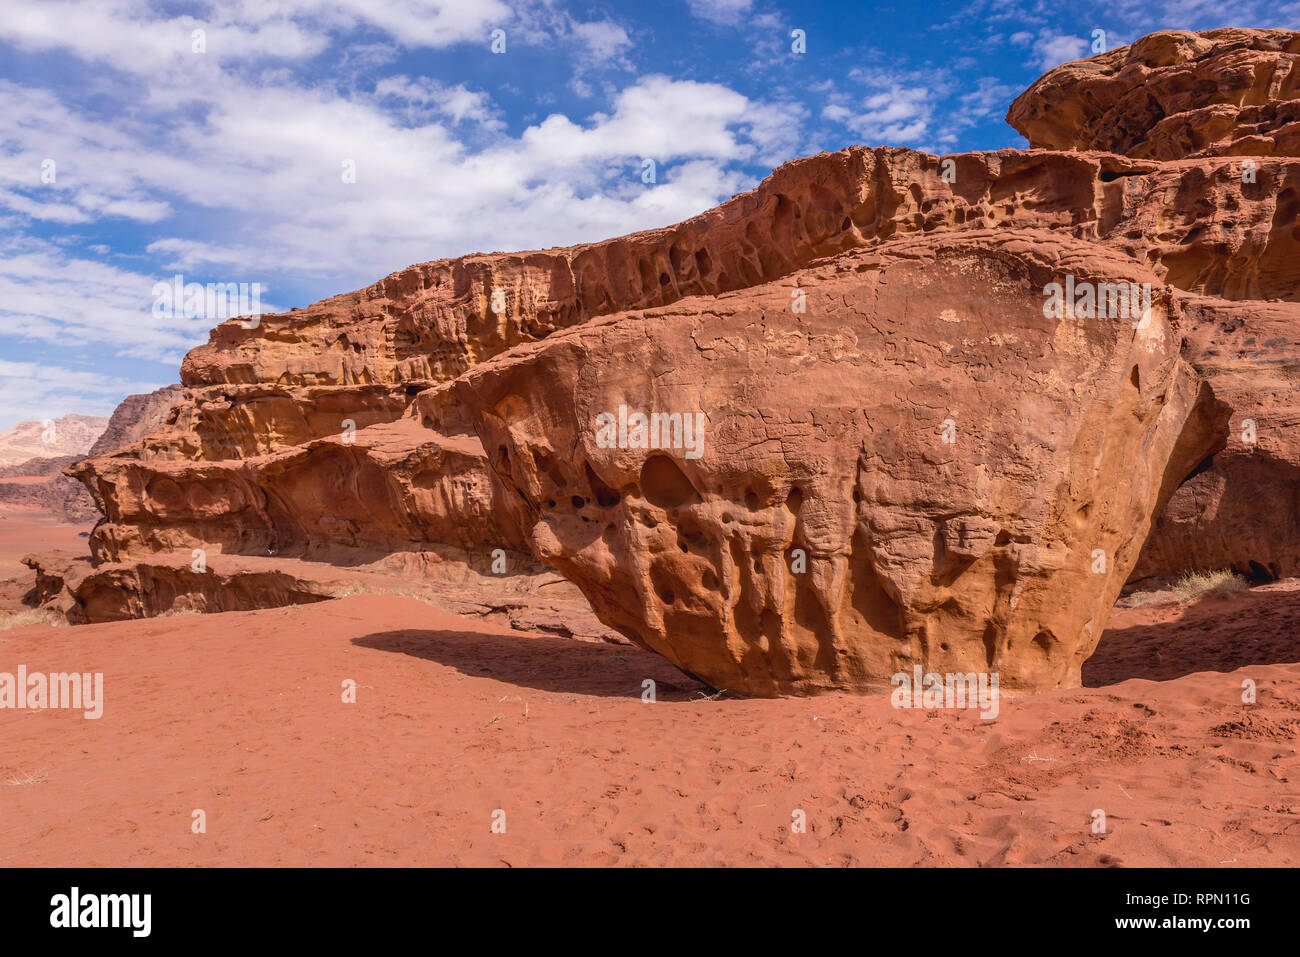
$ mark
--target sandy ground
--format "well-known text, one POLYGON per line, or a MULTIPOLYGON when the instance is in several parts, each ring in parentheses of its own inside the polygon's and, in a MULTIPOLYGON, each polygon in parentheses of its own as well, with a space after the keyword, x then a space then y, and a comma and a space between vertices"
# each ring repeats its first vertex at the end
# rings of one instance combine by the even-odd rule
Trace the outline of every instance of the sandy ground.
POLYGON ((1290 595, 1264 591, 1233 599, 1230 606, 1123 611, 1090 667, 1094 688, 1003 700, 995 721, 967 712, 895 710, 884 697, 708 701, 696 684, 655 656, 632 649, 494 629, 397 596, 363 595, 309 606, 54 629, 39 625, 0 633, 0 671, 103 671, 106 709, 98 721, 67 711, 0 711, 0 865, 877 865, 1294 865, 1300 862, 1300 638, 1283 606, 1290 595), (1165 681, 1115 680, 1130 661, 1150 669, 1151 647, 1197 673, 1165 681), (1225 636, 1253 614, 1255 643, 1230 674, 1213 673, 1225 636), (1242 704, 1240 684, 1248 676, 1258 684, 1258 704, 1242 704), (645 678, 659 683, 656 703, 640 700, 645 678), (345 678, 357 682, 356 704, 341 701, 345 678), (206 814, 206 834, 191 833, 195 809, 206 814), (791 833, 795 810, 806 814, 806 833, 791 833), (504 811, 505 834, 491 833, 497 810, 504 811), (1106 833, 1092 833, 1097 810, 1105 812, 1106 833))
POLYGON ((31 571, 20 564, 20 558, 30 553, 60 549, 88 555, 87 535, 92 525, 68 524, 46 512, 23 509, 0 505, 0 580, 30 575, 31 571))

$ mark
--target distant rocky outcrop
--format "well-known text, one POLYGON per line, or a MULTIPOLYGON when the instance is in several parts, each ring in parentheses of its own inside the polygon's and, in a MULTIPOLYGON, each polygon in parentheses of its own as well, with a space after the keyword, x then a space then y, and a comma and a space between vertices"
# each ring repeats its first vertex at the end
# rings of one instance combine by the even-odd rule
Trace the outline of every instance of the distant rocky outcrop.
POLYGON ((158 425, 183 392, 181 386, 170 386, 149 394, 128 396, 108 419, 71 415, 53 421, 53 428, 41 423, 24 423, 5 434, 20 436, 13 448, 24 447, 31 434, 30 426, 41 426, 42 432, 38 439, 44 449, 71 448, 76 450, 69 454, 38 456, 0 468, 0 502, 20 508, 51 513, 70 523, 92 523, 102 514, 83 484, 67 476, 65 470, 75 465, 86 455, 98 455, 113 451, 140 438, 158 425), (44 437, 53 437, 55 441, 45 442, 44 437))
POLYGON ((184 386, 170 385, 149 393, 128 395, 116 408, 99 436, 86 454, 92 456, 107 454, 137 442, 160 424, 184 396, 184 386))
POLYGON ((0 434, 0 467, 14 466, 31 460, 86 455, 109 422, 107 418, 68 413, 60 418, 41 421, 24 421, 0 434))
MULTIPOLYGON (((255 605, 269 569, 236 561, 305 563, 336 568, 406 568, 447 597, 457 580, 537 600, 554 567, 580 588, 603 623, 717 686, 754 695, 868 689, 910 669, 999 672, 1007 689, 1073 686, 1125 581, 1222 563, 1272 576, 1294 567, 1300 456, 1287 429, 1300 316, 1300 169, 1292 123, 1300 39, 1284 31, 1226 31, 1167 32, 1050 72, 1014 103, 1009 118, 1035 148, 940 157, 903 149, 853 147, 784 164, 755 189, 679 225, 566 249, 467 256, 409 267, 365 289, 245 325, 225 322, 181 366, 184 394, 162 424, 123 449, 73 465, 105 516, 91 538, 96 568, 46 575, 70 619, 255 605), (628 410, 702 428, 700 448, 628 429, 628 410), (194 549, 231 563, 226 591, 184 570, 194 549)), ((321 591, 275 579, 273 604, 321 591)))

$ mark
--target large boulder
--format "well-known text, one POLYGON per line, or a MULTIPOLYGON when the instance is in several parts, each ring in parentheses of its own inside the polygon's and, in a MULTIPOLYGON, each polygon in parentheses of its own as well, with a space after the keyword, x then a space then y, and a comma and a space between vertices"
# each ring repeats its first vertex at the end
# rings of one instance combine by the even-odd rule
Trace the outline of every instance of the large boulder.
POLYGON ((1152 273, 1126 257, 1046 232, 1007 230, 910 239, 840 255, 773 284, 596 321, 487 362, 457 379, 450 389, 469 409, 498 474, 528 503, 535 552, 580 586, 603 621, 718 688, 755 695, 865 690, 913 668, 1000 673, 1004 689, 1074 686, 1164 498, 1216 442, 1224 424, 1209 391, 1179 355, 1181 341, 1169 294, 1152 273), (1074 285, 1131 283, 1155 290, 1147 319, 1049 314, 1045 288, 1070 278, 1074 285), (703 432, 638 433, 637 413, 675 416, 703 432), (632 425, 612 443, 605 414, 632 425))

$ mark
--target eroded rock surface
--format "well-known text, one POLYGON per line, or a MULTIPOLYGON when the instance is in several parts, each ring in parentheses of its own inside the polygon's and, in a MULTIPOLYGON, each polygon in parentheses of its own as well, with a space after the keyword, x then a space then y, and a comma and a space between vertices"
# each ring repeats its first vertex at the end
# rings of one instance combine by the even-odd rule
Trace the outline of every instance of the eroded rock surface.
POLYGON ((1036 147, 1055 150, 1098 150, 1160 160, 1221 155, 1249 156, 1300 155, 1300 35, 1290 31, 1228 28, 1203 32, 1162 31, 1089 59, 1066 63, 1046 73, 1013 103, 1006 119, 1036 147))
POLYGON ((1300 575, 1300 392, 1300 302, 1229 302, 1189 298, 1183 325, 1186 339, 1184 355, 1212 385, 1217 396, 1233 409, 1221 450, 1206 462, 1176 491, 1154 527, 1133 576, 1136 581, 1173 579, 1188 571, 1228 568, 1257 582, 1300 575))
POLYGON ((114 562, 205 541, 239 551, 311 549, 322 558, 361 548, 365 558, 442 541, 440 527, 462 525, 450 543, 464 548, 466 537, 491 547, 515 548, 521 535, 481 519, 507 500, 463 420, 446 425, 419 411, 420 397, 476 361, 571 323, 604 314, 677 302, 684 294, 711 295, 788 275, 801 264, 887 239, 1022 227, 1100 243, 1147 264, 1157 278, 1179 290, 1222 299, 1294 295, 1300 242, 1280 225, 1295 215, 1300 160, 1262 160, 1258 182, 1243 190, 1235 160, 1169 163, 1140 162, 1106 154, 1054 154, 1005 150, 952 157, 955 182, 945 180, 940 157, 897 149, 852 149, 798 160, 779 169, 764 185, 683 226, 540 255, 568 263, 624 258, 622 275, 587 269, 602 281, 571 303, 568 312, 550 307, 570 289, 574 268, 551 269, 535 275, 526 268, 533 254, 482 256, 413 268, 363 292, 262 321, 255 330, 226 322, 186 360, 188 394, 169 422, 121 454, 91 459, 78 473, 103 502, 108 521, 93 536, 96 557, 114 562), (444 492, 431 499, 416 489, 372 494, 342 478, 374 442, 393 448, 386 435, 404 417, 444 435, 424 437, 407 430, 407 450, 451 440, 461 451, 445 481, 480 490, 471 505, 462 493, 444 492), (438 369, 397 356, 397 341, 466 337, 457 360, 438 369), (482 277, 461 298, 439 306, 455 289, 429 285, 420 276, 463 270, 482 277), (509 289, 520 312, 503 333, 490 309, 490 288, 509 289), (368 504, 343 510, 337 522, 321 503, 337 490, 342 503, 364 494, 368 504), (292 493, 283 493, 281 476, 320 468, 317 487, 295 478, 292 493), (202 385, 193 370, 211 379, 265 375, 265 383, 202 385), (355 327, 374 328, 371 351, 354 352, 355 327), (285 368, 310 370, 320 385, 293 385, 285 368), (439 316, 470 316, 444 334, 439 316), (388 295, 369 320, 365 296, 388 295), (355 453, 338 446, 351 426, 355 453))
POLYGON ((1045 318, 1042 288, 1067 272, 1083 282, 1157 282, 1129 258, 1045 232, 1011 230, 916 238, 840 255, 781 282, 594 322, 486 363, 454 382, 455 397, 470 408, 495 466, 537 515, 531 538, 538 554, 580 585, 603 621, 719 688, 759 695, 870 688, 912 668, 1000 672, 1004 687, 1026 689, 1076 684, 1162 498, 1211 447, 1220 429, 1198 375, 1178 357, 1181 340, 1161 292, 1143 329, 1121 319, 1045 318), (619 408, 702 418, 707 425, 697 459, 685 448, 601 448, 597 416, 619 408), (807 312, 791 313, 792 293, 806 294, 807 312))

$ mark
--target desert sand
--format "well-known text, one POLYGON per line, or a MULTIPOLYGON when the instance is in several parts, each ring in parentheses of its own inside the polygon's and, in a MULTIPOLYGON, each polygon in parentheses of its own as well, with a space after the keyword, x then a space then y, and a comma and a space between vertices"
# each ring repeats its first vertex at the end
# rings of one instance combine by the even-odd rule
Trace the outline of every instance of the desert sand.
POLYGON ((64 549, 77 553, 86 553, 86 539, 92 527, 88 524, 71 524, 46 511, 0 507, 0 582, 30 575, 30 570, 21 564, 21 558, 34 551, 45 549, 64 549))
POLYGON ((408 598, 367 595, 290 608, 56 628, 33 626, 0 633, 0 670, 103 671, 105 706, 99 721, 71 711, 0 711, 0 865, 74 866, 251 865, 1220 865, 1236 867, 1300 864, 1300 641, 1293 589, 1275 587, 1180 608, 1152 606, 1117 612, 1084 676, 1095 687, 1002 699, 1000 715, 894 709, 886 697, 845 695, 755 700, 718 699, 656 655, 626 647, 516 632, 457 617, 408 598), (1222 645, 1248 620, 1251 637, 1226 661, 1222 645), (1257 682, 1258 703, 1240 702, 1245 677, 1257 682), (356 704, 342 703, 343 680, 357 682, 356 704), (644 679, 657 682, 657 702, 642 702, 644 679), (206 813, 206 834, 191 833, 195 809, 206 813), (791 833, 794 810, 806 813, 806 833, 791 833), (496 810, 505 811, 505 834, 490 830, 496 810), (1106 834, 1091 830, 1097 809, 1106 814, 1106 834))

